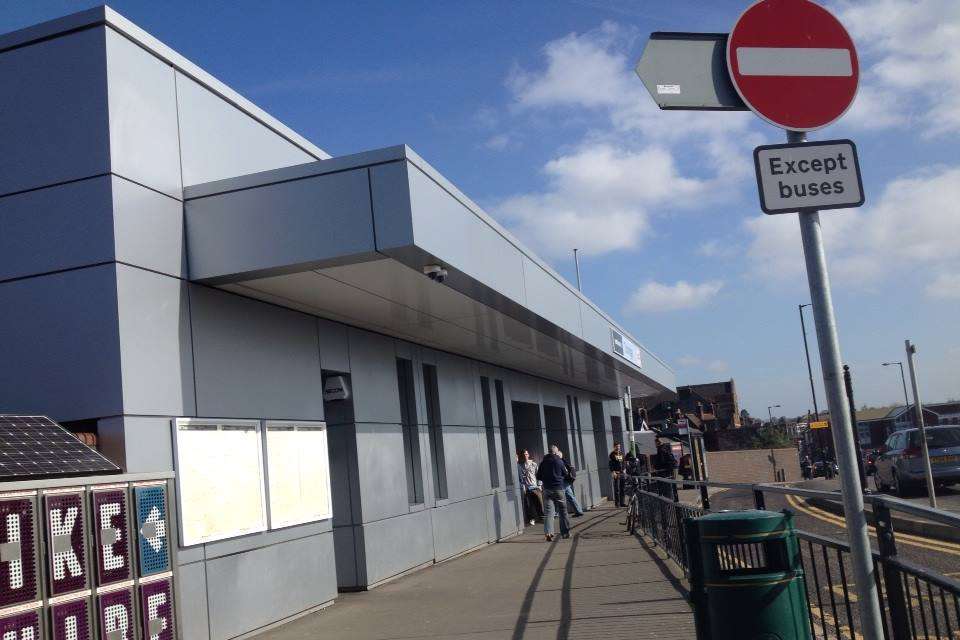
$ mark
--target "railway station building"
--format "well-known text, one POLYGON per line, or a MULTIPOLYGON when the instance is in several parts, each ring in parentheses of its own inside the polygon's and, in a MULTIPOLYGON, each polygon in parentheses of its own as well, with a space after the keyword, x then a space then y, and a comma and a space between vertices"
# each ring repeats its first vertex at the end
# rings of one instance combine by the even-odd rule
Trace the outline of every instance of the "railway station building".
POLYGON ((664 362, 515 238, 409 147, 395 146, 333 158, 114 11, 101 7, 0 36, 0 83, 3 87, 0 172, 0 413, 45 414, 73 429, 96 434, 98 449, 126 472, 176 472, 176 596, 182 638, 222 640, 246 636, 332 603, 341 590, 369 589, 408 572, 517 534, 524 526, 514 455, 525 447, 537 458, 554 442, 577 468, 576 493, 589 506, 609 494, 606 461, 615 434, 625 430, 621 393, 629 385, 635 398, 674 390, 674 374, 664 362))

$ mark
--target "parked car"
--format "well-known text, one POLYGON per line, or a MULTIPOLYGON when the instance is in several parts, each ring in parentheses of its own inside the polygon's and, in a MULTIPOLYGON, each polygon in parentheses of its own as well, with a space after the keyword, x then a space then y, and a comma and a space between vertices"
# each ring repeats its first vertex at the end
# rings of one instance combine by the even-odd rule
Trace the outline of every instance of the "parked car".
MULTIPOLYGON (((898 496, 908 495, 912 489, 923 486, 925 479, 925 473, 919 429, 908 429, 891 434, 875 460, 876 472, 873 477, 878 491, 892 490, 898 496)), ((960 427, 956 426, 943 426, 926 428, 927 443, 934 482, 939 485, 948 485, 960 483, 960 427)))

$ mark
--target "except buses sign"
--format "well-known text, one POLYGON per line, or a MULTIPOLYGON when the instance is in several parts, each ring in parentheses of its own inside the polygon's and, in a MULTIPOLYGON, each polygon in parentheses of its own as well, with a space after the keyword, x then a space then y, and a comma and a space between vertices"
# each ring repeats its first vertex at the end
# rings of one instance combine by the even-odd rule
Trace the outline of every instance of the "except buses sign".
POLYGON ((862 206, 864 198, 858 160, 854 143, 849 140, 828 141, 761 146, 755 149, 754 156, 761 206, 765 213, 772 214, 800 211, 806 209, 830 209, 862 206))

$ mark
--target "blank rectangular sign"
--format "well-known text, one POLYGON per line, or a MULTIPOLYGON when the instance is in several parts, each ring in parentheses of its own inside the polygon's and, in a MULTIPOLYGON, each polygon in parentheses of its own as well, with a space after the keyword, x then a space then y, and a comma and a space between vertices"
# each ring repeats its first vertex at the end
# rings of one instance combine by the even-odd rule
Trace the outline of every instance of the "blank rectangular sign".
POLYGON ((266 429, 267 468, 269 481, 269 496, 271 527, 276 528, 320 520, 331 517, 332 513, 328 450, 326 426, 322 423, 292 423, 268 422, 266 429))
POLYGON ((260 423, 253 421, 209 421, 189 419, 175 420, 179 507, 182 531, 182 545, 187 546, 266 530, 260 423))

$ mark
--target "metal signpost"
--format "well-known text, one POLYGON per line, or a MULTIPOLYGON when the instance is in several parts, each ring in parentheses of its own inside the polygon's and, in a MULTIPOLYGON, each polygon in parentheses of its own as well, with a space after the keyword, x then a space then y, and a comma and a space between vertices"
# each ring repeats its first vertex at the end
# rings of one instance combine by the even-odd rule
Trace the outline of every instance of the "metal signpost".
MULTIPOLYGON (((825 127, 840 118, 854 101, 859 79, 858 59, 854 45, 844 26, 828 11, 809 0, 759 0, 741 15, 727 39, 725 67, 716 64, 715 58, 696 54, 694 34, 676 34, 674 47, 683 44, 687 69, 674 72, 691 86, 669 87, 668 73, 651 70, 655 49, 637 64, 637 72, 661 108, 725 108, 720 98, 710 105, 702 97, 718 96, 727 75, 745 105, 766 121, 787 131, 787 144, 755 151, 762 206, 767 213, 798 212, 824 383, 833 427, 832 431, 840 474, 846 523, 863 637, 883 638, 881 614, 857 464, 852 425, 842 377, 842 366, 818 209, 858 206, 864 202, 854 145, 848 141, 834 141, 821 145, 807 145, 805 132, 825 127), (686 94, 701 98, 697 100, 678 100, 686 94)), ((673 73, 677 64, 664 62, 662 68, 673 73)))
POLYGON ((937 509, 937 502, 928 445, 926 436, 922 405, 919 393, 914 362, 914 357, 916 353, 916 347, 909 340, 905 340, 905 345, 914 400, 914 404, 921 443, 921 449, 923 460, 930 505, 933 509, 937 509))

